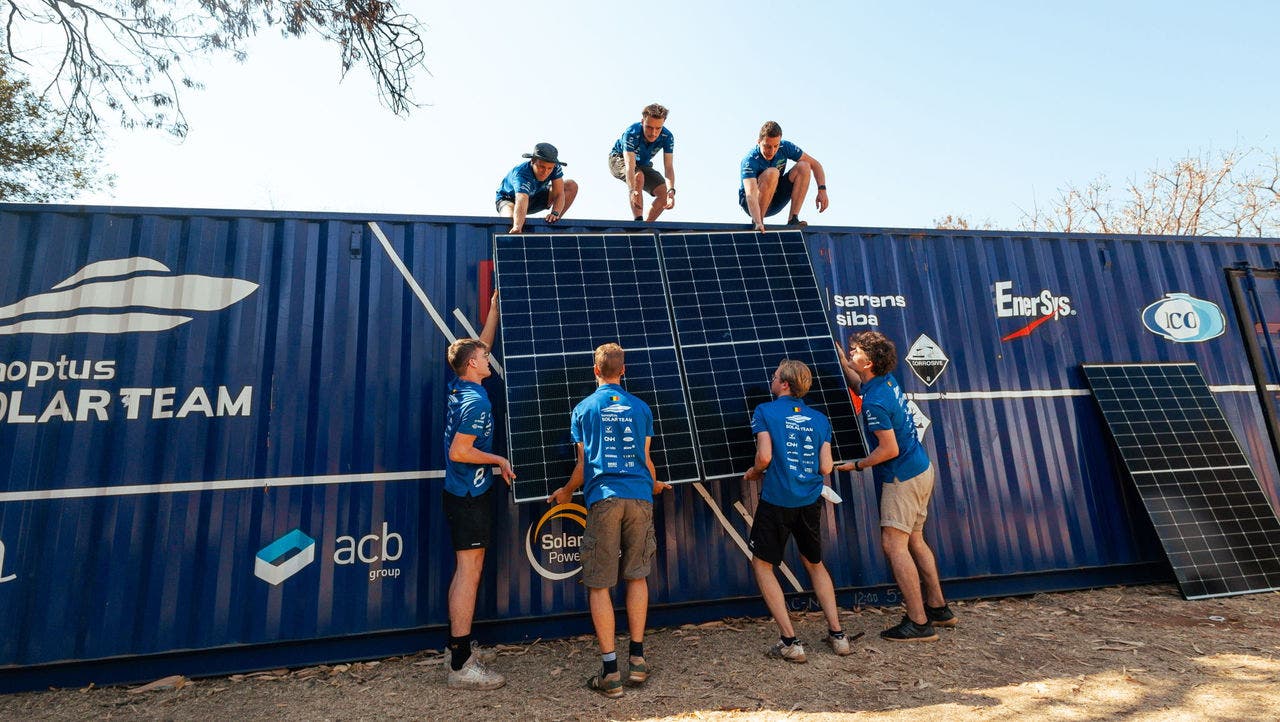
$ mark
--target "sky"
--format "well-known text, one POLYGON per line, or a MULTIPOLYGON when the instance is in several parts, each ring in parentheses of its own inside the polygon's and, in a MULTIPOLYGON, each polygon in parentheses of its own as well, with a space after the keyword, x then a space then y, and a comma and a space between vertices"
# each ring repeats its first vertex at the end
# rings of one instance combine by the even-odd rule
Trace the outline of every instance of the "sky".
POLYGON ((1060 188, 1104 175, 1115 183, 1190 153, 1248 145, 1280 147, 1275 28, 1280 27, 1280 2, 812 2, 561 2, 551 6, 526 2, 444 3, 402 0, 400 7, 423 21, 429 74, 420 74, 413 91, 423 106, 400 118, 380 105, 366 70, 357 67, 339 84, 338 53, 319 39, 284 39, 269 30, 249 44, 245 63, 217 55, 194 66, 205 87, 181 98, 191 130, 182 142, 156 131, 109 129, 104 162, 117 178, 114 190, 82 195, 77 203, 139 206, 492 216, 494 192, 501 178, 539 141, 554 143, 581 192, 568 218, 628 219, 626 186, 609 175, 606 160, 612 143, 650 101, 666 104, 675 141, 677 206, 661 220, 679 222, 748 222, 737 204, 738 166, 766 119, 780 122, 785 137, 824 164, 832 207, 820 216, 810 208, 802 217, 825 226, 928 227, 954 213, 1001 228, 1016 228, 1026 210, 1050 204, 1060 188))

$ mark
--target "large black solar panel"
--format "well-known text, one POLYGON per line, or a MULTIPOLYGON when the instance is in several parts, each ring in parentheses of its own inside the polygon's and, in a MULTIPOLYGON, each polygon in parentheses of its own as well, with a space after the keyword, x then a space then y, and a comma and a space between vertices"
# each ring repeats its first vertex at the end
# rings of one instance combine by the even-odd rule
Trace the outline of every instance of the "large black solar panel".
POLYGON ((1198 599, 1280 589, 1280 522, 1261 488, 1240 445, 1195 363, 1167 364, 1086 364, 1082 366, 1124 463, 1146 507, 1186 599, 1198 599))
POLYGON ((514 484, 516 501, 541 500, 569 479, 575 459, 569 430, 571 409, 597 387, 592 372, 594 348, 603 343, 617 342, 627 351, 623 387, 649 404, 654 415, 652 455, 661 480, 676 483, 697 480, 697 466, 656 240, 653 235, 498 235, 495 255, 498 280, 503 356, 506 372, 509 457, 518 476, 514 484))
POLYGON ((740 475, 752 462, 755 447, 750 425, 755 406, 770 399, 769 381, 780 360, 788 358, 804 361, 814 373, 814 382, 804 401, 829 417, 834 431, 833 454, 838 461, 866 455, 860 428, 841 368, 805 242, 800 231, 675 234, 660 234, 660 243, 693 415, 694 431, 707 480, 740 475))

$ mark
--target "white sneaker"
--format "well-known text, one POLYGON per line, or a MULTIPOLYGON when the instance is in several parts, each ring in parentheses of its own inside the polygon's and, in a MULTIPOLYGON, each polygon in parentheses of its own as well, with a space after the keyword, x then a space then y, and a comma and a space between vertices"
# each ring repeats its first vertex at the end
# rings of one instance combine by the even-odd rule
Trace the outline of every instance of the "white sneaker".
POLYGON ((851 646, 850 641, 847 635, 837 638, 829 635, 824 639, 828 645, 830 645, 836 655, 841 656, 847 656, 851 654, 851 646))
POLYGON ((766 651, 766 656, 771 658, 782 659, 795 663, 805 663, 807 660, 804 647, 799 640, 790 645, 785 645, 780 638, 775 644, 766 651))
POLYGON ((495 662, 497 658, 497 651, 491 647, 483 647, 473 639, 471 645, 471 657, 478 657, 480 661, 486 664, 491 664, 495 662))
POLYGON ((460 670, 454 671, 450 669, 447 680, 447 687, 455 689, 484 690, 492 690, 502 687, 506 681, 504 675, 487 667, 476 655, 472 655, 460 670))

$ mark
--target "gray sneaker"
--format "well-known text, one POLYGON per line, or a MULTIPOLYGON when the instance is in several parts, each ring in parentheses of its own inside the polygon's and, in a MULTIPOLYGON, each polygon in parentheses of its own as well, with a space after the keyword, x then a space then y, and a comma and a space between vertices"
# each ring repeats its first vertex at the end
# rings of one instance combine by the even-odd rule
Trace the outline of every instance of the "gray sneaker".
POLYGON ((473 639, 471 645, 471 657, 478 657, 480 661, 486 664, 491 664, 495 662, 497 658, 497 653, 495 649, 491 647, 483 647, 473 639))
POLYGON ((502 687, 506 681, 505 676, 498 672, 487 667, 476 655, 472 655, 460 670, 448 672, 447 685, 451 689, 490 690, 502 687))
POLYGON ((851 647, 850 640, 847 634, 838 638, 828 634, 825 641, 833 650, 836 655, 841 656, 847 656, 851 654, 851 647))
POLYGON ((799 640, 788 646, 780 639, 765 652, 767 657, 777 659, 783 659, 790 662, 797 663, 805 663, 807 660, 804 647, 799 640))

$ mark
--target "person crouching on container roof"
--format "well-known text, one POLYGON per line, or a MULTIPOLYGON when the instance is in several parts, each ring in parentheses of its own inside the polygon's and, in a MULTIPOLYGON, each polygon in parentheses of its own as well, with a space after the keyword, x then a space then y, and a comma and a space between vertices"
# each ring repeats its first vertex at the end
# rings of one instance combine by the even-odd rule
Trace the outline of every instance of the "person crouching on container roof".
POLYGON ((588 589, 589 605, 602 656, 602 671, 587 680, 587 688, 613 699, 625 694, 615 647, 615 617, 611 590, 617 583, 620 562, 626 585, 625 603, 630 634, 629 663, 625 682, 637 686, 647 681, 650 671, 644 657, 643 641, 648 605, 647 579, 656 547, 652 498, 671 486, 658 480, 650 449, 653 433, 653 415, 648 405, 620 386, 625 369, 623 348, 610 342, 596 348, 593 369, 599 388, 575 407, 571 417, 571 435, 576 447, 577 462, 568 483, 554 492, 547 502, 567 505, 576 489, 583 488, 588 510, 582 548, 583 580, 588 589))
POLYGON ((784 595, 774 570, 781 563, 789 536, 793 536, 828 624, 827 642, 839 656, 849 655, 852 649, 840 623, 832 579, 822 562, 820 526, 824 477, 832 471, 831 424, 824 414, 806 405, 802 399, 812 384, 811 370, 801 361, 783 359, 771 377, 770 392, 777 398, 756 407, 751 421, 756 440, 755 462, 743 477, 747 481, 763 481, 760 499, 750 532, 753 571, 766 605, 779 628, 780 638, 765 655, 801 664, 807 661, 803 643, 798 640, 787 610, 784 595))
POLYGON ((549 209, 546 219, 548 223, 556 223, 561 219, 573 202, 579 189, 576 181, 564 179, 563 167, 567 164, 559 160, 557 147, 549 143, 537 143, 533 152, 523 154, 523 158, 530 159, 513 168, 503 179, 496 193, 495 207, 500 216, 513 219, 510 233, 522 233, 527 215, 549 209))
POLYGON ((869 331, 856 334, 850 339, 848 356, 842 360, 849 379, 862 388, 862 417, 870 450, 867 457, 839 466, 841 471, 861 471, 871 467, 878 487, 882 547, 903 597, 906 613, 899 624, 881 632, 880 636, 890 641, 909 642, 935 641, 938 637, 934 627, 953 627, 957 622, 942 593, 934 554, 923 538, 923 528, 934 483, 934 468, 918 438, 913 415, 898 382, 890 375, 898 361, 895 344, 880 332, 869 331))
POLYGON ((505 685, 505 676, 487 666, 496 656, 492 649, 479 647, 471 637, 471 628, 486 549, 490 542, 494 500, 492 467, 499 467, 502 477, 510 486, 515 474, 506 458, 491 453, 493 438, 492 406, 482 381, 492 374, 489 357, 499 318, 496 291, 490 301, 490 311, 479 339, 461 339, 448 346, 447 360, 456 377, 450 382, 444 439, 446 457, 443 505, 455 551, 456 568, 448 592, 450 635, 448 642, 450 658, 447 686, 456 689, 491 690, 505 685))
POLYGON ((787 226, 791 228, 804 228, 808 223, 799 219, 809 187, 811 177, 817 181, 816 207, 821 214, 829 205, 824 168, 819 161, 789 141, 782 140, 782 130, 778 122, 768 121, 760 129, 757 143, 741 161, 740 172, 739 205, 751 218, 754 231, 765 232, 764 218, 776 214, 790 203, 790 214, 787 226), (787 160, 796 161, 790 170, 786 170, 787 160))
POLYGON ((643 108, 641 121, 630 125, 614 143, 608 159, 611 175, 627 184, 629 204, 635 222, 655 222, 664 210, 675 208, 674 139, 672 132, 663 126, 669 110, 656 102, 643 108), (646 218, 642 216, 644 191, 654 197, 646 218), (653 158, 659 152, 663 153, 664 173, 659 173, 653 166, 653 158))

